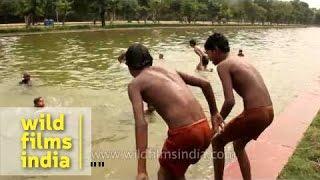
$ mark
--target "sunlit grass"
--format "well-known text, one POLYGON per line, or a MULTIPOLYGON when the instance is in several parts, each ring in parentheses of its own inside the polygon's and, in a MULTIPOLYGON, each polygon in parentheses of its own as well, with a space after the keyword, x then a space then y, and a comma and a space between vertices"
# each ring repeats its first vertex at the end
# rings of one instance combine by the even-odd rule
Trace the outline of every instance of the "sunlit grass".
POLYGON ((320 179, 320 112, 318 114, 304 135, 304 137, 296 149, 293 155, 289 160, 289 161, 282 171, 278 178, 280 180, 316 180, 320 179))

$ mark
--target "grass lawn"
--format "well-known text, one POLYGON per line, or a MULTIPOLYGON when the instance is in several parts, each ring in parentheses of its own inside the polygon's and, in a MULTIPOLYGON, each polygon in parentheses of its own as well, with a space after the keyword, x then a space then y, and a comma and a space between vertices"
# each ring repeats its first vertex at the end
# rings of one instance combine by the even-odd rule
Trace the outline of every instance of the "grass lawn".
POLYGON ((304 135, 304 137, 297 147, 293 155, 289 160, 289 161, 284 168, 278 178, 280 180, 320 180, 320 111, 304 135))

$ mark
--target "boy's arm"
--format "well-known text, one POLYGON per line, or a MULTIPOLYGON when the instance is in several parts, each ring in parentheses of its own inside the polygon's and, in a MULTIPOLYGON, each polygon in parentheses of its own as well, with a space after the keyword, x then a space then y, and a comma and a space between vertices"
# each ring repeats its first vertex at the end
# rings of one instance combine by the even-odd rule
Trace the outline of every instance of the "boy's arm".
POLYGON ((202 54, 200 49, 196 47, 195 46, 194 50, 197 55, 201 58, 202 58, 203 54, 202 54))
POLYGON ((141 94, 140 88, 137 83, 130 83, 128 86, 128 93, 133 109, 135 121, 135 130, 136 144, 136 148, 138 156, 138 174, 145 174, 147 173, 146 168, 146 152, 148 144, 148 124, 146 120, 144 119, 143 102, 141 94))
POLYGON ((221 110, 220 113, 224 120, 228 116, 232 109, 235 103, 233 91, 233 88, 231 76, 229 71, 228 66, 224 65, 220 65, 217 69, 223 88, 225 100, 224 102, 221 110))
POLYGON ((187 84, 193 86, 200 87, 208 103, 210 111, 210 113, 212 117, 216 115, 218 112, 217 108, 214 94, 211 86, 209 82, 208 81, 201 78, 198 78, 181 72, 177 72, 184 81, 187 84))

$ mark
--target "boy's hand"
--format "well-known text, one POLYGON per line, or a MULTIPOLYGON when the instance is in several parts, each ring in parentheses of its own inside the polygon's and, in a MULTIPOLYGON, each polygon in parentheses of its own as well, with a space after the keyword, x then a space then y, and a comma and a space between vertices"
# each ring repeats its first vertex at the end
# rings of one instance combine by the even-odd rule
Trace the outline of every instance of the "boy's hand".
POLYGON ((145 173, 140 173, 136 176, 136 180, 148 180, 148 175, 145 173))
POLYGON ((218 113, 216 114, 212 117, 211 118, 214 134, 217 133, 221 132, 220 131, 219 126, 221 129, 222 130, 223 130, 225 123, 221 115, 219 114, 221 113, 218 113))

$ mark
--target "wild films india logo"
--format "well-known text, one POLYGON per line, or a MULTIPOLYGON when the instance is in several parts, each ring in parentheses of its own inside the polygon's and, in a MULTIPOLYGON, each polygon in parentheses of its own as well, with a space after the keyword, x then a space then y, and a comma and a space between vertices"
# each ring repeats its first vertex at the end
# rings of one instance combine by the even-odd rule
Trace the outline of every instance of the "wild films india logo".
POLYGON ((0 108, 0 127, 1 133, 0 156, 0 175, 91 175, 91 170, 90 166, 91 158, 91 108, 45 108, 41 109, 33 108, 0 108))

